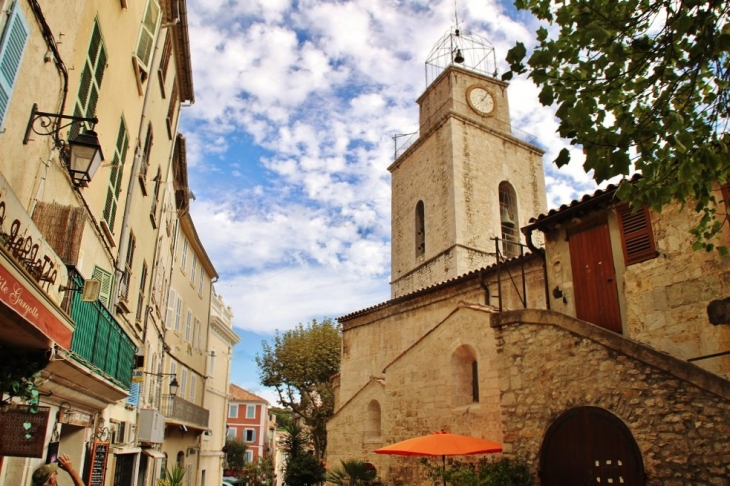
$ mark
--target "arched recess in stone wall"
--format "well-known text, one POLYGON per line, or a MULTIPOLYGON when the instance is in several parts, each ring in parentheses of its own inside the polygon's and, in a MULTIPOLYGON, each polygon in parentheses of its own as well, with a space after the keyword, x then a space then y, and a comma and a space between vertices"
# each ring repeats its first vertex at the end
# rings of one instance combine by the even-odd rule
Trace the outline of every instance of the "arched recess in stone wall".
POLYGON ((418 201, 415 210, 415 249, 417 257, 423 256, 425 252, 425 210, 423 201, 418 201))
POLYGON ((506 181, 502 181, 499 185, 500 221, 501 227, 501 238, 503 239, 502 250, 505 257, 513 257, 520 254, 520 250, 518 245, 512 244, 509 242, 519 242, 519 222, 516 192, 511 184, 506 181))
POLYGON ((372 400, 368 403, 366 417, 366 437, 370 439, 381 438, 381 408, 379 402, 376 400, 372 400))
POLYGON ((479 402, 479 381, 478 362, 475 350, 470 345, 462 345, 453 352, 450 362, 452 402, 452 406, 457 407, 479 402))
POLYGON ((562 486, 570 484, 611 484, 627 486, 642 486, 646 483, 642 456, 639 448, 631 432, 622 420, 604 409, 596 407, 577 407, 564 412, 550 426, 544 437, 540 455, 540 477, 542 486, 562 486))

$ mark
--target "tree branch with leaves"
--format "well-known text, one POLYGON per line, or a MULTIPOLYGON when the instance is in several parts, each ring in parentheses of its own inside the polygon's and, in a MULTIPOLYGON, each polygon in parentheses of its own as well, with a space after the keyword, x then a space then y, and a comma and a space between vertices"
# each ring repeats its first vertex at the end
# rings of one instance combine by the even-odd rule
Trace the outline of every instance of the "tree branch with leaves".
MULTIPOLYGON (((529 58, 524 44, 518 42, 506 56, 512 70, 502 75, 505 80, 526 72, 540 89, 539 100, 545 106, 557 104, 558 133, 572 144, 582 147, 585 154, 584 168, 598 183, 639 171, 643 177, 635 183, 621 183, 617 196, 638 206, 645 204, 657 211, 674 200, 702 214, 694 230, 695 248, 711 250, 714 246, 713 240, 727 220, 726 210, 719 211, 720 186, 729 181, 730 161, 730 135, 728 131, 730 116, 730 4, 725 0, 702 1, 698 0, 516 0, 515 7, 530 11, 547 24, 536 31, 537 44, 529 58)), ((560 167, 570 162, 570 151, 563 149, 554 162, 560 167)), ((728 253, 723 244, 720 253, 728 253)))

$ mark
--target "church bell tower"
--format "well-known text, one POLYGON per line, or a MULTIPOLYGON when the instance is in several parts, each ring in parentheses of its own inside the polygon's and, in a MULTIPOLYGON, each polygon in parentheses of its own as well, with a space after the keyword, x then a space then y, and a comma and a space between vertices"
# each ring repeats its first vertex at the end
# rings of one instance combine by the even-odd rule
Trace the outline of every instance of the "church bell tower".
POLYGON ((456 30, 445 35, 434 48, 426 64, 427 88, 417 101, 420 107, 419 130, 413 141, 397 151, 395 162, 389 167, 392 177, 392 244, 391 294, 393 298, 448 280, 496 262, 498 250, 503 258, 519 256, 523 239, 519 230, 530 218, 546 211, 545 186, 542 159, 543 151, 511 127, 507 92, 508 84, 495 78, 496 74, 494 49, 485 39, 456 30))

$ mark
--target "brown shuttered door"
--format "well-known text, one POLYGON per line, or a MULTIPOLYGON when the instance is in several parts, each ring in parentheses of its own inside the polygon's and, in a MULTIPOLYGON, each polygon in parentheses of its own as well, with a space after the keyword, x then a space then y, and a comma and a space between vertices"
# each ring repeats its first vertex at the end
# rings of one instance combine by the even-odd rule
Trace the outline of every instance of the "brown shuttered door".
POLYGON ((645 484, 645 477, 641 453, 630 431, 620 419, 605 410, 595 407, 579 407, 566 412, 555 420, 546 433, 541 449, 540 458, 540 477, 542 486, 575 486, 602 485, 641 486, 645 484))
POLYGON ((607 221, 605 216, 588 222, 569 230, 569 244, 575 297, 576 317, 621 334, 622 329, 614 264, 607 221))

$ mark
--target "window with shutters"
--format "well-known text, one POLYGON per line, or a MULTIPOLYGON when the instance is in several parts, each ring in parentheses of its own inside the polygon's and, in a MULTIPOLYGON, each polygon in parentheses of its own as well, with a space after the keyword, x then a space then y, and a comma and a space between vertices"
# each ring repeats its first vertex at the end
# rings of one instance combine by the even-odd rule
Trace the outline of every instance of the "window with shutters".
POLYGON ((197 377, 193 374, 191 374, 190 398, 190 401, 194 403, 195 401, 196 395, 197 381, 197 377))
MULTIPOLYGON (((171 375, 176 375, 177 373, 177 365, 175 361, 171 361, 170 366, 170 373, 171 375)), ((175 376, 174 376, 174 378, 178 378, 175 376)))
POLYGON ((185 337, 185 341, 189 343, 191 342, 192 319, 192 313, 190 309, 188 309, 187 312, 186 318, 185 337))
POLYGON ((196 278, 197 262, 198 264, 197 256, 194 252, 193 255, 191 269, 191 276, 190 280, 192 285, 194 286, 195 284, 196 278))
POLYGON ((21 62, 28 39, 30 31, 19 6, 19 2, 15 1, 12 5, 9 16, 0 40, 0 130, 2 130, 10 99, 20 66, 21 62))
POLYGON ((180 386, 179 391, 179 396, 184 399, 186 399, 187 384, 188 372, 186 367, 182 366, 181 367, 181 379, 179 385, 180 386))
MULTIPOLYGON (((107 56, 98 19, 95 19, 87 55, 81 75, 80 85, 74 109, 74 116, 85 117, 94 117, 104 74, 106 67, 107 56)), ((70 126, 69 135, 69 139, 75 138, 80 132, 82 124, 74 124, 70 126)), ((92 125, 88 124, 85 129, 91 129, 92 125)))
POLYGON ((134 255, 136 244, 136 239, 133 233, 130 233, 129 241, 126 254, 125 263, 125 269, 120 282, 121 299, 125 302, 129 302, 129 288, 131 279, 134 255))
POLYGON ((143 262, 143 264, 140 276, 140 285, 137 305, 136 316, 136 321, 141 323, 143 314, 146 281, 148 270, 146 262, 143 262))
POLYGON ((146 181, 148 170, 149 170, 151 149, 153 144, 153 132, 152 123, 149 123, 146 134, 145 141, 143 148, 141 164, 139 171, 138 176, 142 191, 145 196, 147 195, 146 181))
POLYGON ((173 84, 172 92, 170 98, 170 102, 168 108, 168 112, 166 121, 169 139, 172 140, 175 132, 175 114, 178 102, 178 89, 176 79, 173 84))
POLYGON ((128 133, 124 117, 122 117, 118 133, 110 174, 110 178, 103 215, 103 222, 105 222, 111 234, 114 234, 114 228, 122 185, 122 181, 123 169, 126 158, 128 147, 128 133))
POLYGON ((161 181, 161 170, 159 166, 156 175, 154 179, 154 186, 152 202, 150 213, 150 217, 152 224, 153 228, 157 229, 157 211, 161 181))
POLYGON ((101 281, 100 289, 99 300, 108 308, 110 304, 111 293, 113 280, 111 273, 101 268, 102 267, 95 266, 93 271, 92 278, 101 281))
POLYGON ((171 44, 172 36, 170 30, 168 29, 165 37, 165 41, 158 71, 158 78, 159 80, 162 98, 166 98, 166 77, 172 50, 172 42, 171 44))
POLYGON ((200 274, 199 277, 198 292, 201 296, 203 293, 204 273, 204 271, 202 265, 201 266, 200 274))
POLYGON ((166 316, 166 328, 171 329, 173 325, 173 317, 175 314, 174 310, 176 301, 176 293, 174 289, 170 287, 168 299, 168 304, 166 316))
POLYGON ((139 78, 141 82, 145 82, 150 72, 150 66, 152 59, 153 49, 161 16, 161 10, 157 0, 148 0, 140 30, 135 57, 139 70, 139 78))
POLYGON ((178 295, 176 306, 175 328, 175 331, 179 332, 180 330, 181 322, 182 300, 178 295))
POLYGON ((203 349, 202 330, 201 322, 196 318, 195 321, 197 341, 197 348, 201 350, 203 349))
POLYGON ((622 240, 622 244, 625 261, 627 266, 655 258, 657 256, 652 228, 650 215, 648 207, 644 206, 635 211, 628 205, 622 205, 617 207, 618 217, 622 240))
POLYGON ((187 239, 183 239, 182 247, 181 260, 181 268, 184 272, 186 268, 187 255, 188 249, 188 243, 187 239))

